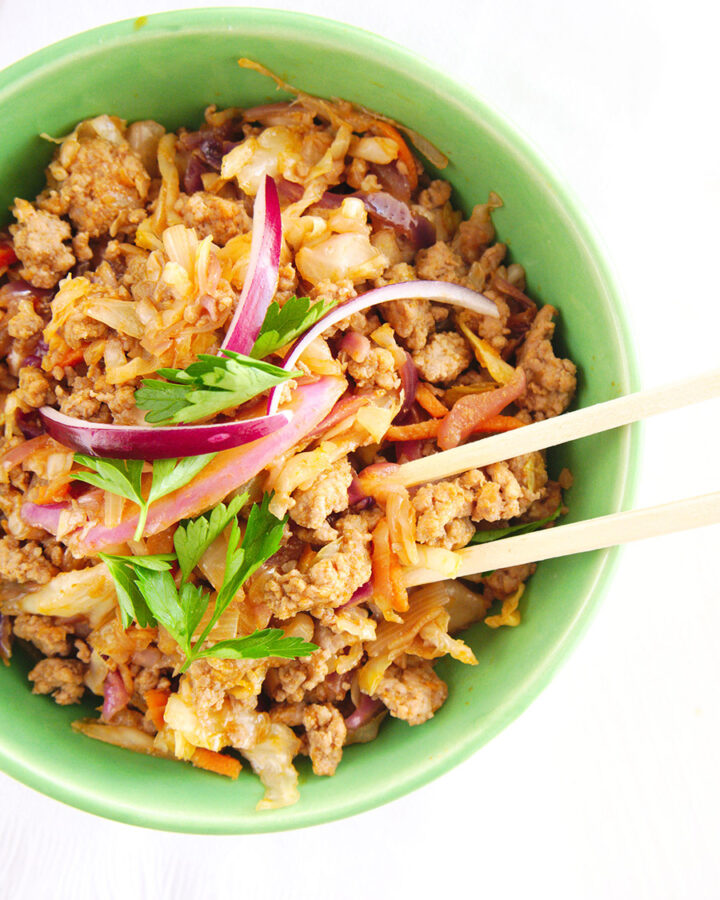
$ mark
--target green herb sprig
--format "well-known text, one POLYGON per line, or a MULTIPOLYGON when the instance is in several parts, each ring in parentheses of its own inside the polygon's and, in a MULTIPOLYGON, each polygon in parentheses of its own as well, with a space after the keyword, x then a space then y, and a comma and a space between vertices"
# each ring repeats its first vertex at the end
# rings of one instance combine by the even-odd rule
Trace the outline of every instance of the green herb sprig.
POLYGON ((543 519, 532 522, 524 523, 497 529, 476 531, 470 542, 472 544, 480 544, 494 541, 512 535, 519 535, 533 532, 541 528, 550 522, 558 518, 562 511, 562 503, 552 513, 543 519))
POLYGON ((166 380, 144 379, 141 386, 134 394, 137 408, 146 410, 146 419, 149 423, 166 425, 188 423, 214 416, 228 409, 236 407, 263 392, 301 374, 295 371, 286 371, 269 363, 224 349, 221 355, 214 356, 203 354, 184 370, 168 368, 157 369, 157 374, 166 380))
POLYGON ((285 346, 305 332, 337 304, 337 300, 328 299, 312 304, 308 297, 291 297, 282 307, 274 300, 268 308, 260 331, 250 354, 252 358, 263 359, 271 353, 285 346))
POLYGON ((142 473, 144 464, 143 460, 132 460, 101 458, 75 453, 74 461, 92 471, 73 472, 71 478, 91 484, 113 494, 121 496, 137 504, 141 508, 134 539, 140 540, 144 532, 150 506, 155 501, 187 484, 217 455, 213 453, 198 456, 155 460, 152 465, 152 482, 147 498, 142 497, 142 473))
POLYGON ((207 657, 241 659, 253 659, 271 656, 290 658, 309 655, 317 646, 294 637, 286 637, 281 629, 264 629, 242 638, 219 642, 208 648, 202 647, 213 628, 249 576, 279 548, 287 518, 279 519, 269 511, 271 496, 265 495, 261 503, 252 506, 242 540, 236 514, 247 501, 247 494, 242 494, 227 505, 221 504, 203 516, 181 522, 174 535, 175 554, 151 556, 120 556, 100 554, 115 582, 123 626, 127 629, 134 619, 143 627, 161 624, 176 641, 186 657, 181 671, 185 671, 194 660, 207 657), (229 530, 225 571, 222 584, 215 600, 213 611, 202 633, 194 641, 194 636, 211 603, 211 593, 189 580, 195 567, 207 548, 228 526, 229 530), (171 571, 176 562, 180 570, 179 587, 171 571))

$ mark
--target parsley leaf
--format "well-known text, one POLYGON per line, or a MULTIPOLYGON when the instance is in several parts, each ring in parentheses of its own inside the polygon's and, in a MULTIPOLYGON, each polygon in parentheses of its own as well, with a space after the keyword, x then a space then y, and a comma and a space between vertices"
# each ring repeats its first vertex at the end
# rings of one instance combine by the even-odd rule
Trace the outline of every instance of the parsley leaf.
POLYGON ((258 336, 250 353, 251 357, 262 360, 271 353, 283 347, 305 332, 337 304, 337 300, 331 299, 312 304, 308 297, 292 297, 281 307, 277 301, 273 301, 268 308, 258 336))
POLYGON ((142 627, 148 627, 156 624, 136 580, 136 570, 143 566, 151 568, 155 565, 159 571, 170 568, 172 556, 162 557, 125 557, 99 553, 99 557, 103 560, 108 568, 115 584, 123 627, 127 629, 134 619, 142 627))
POLYGON ((140 460, 109 459, 92 457, 84 454, 74 453, 74 461, 92 470, 91 472, 80 472, 72 473, 71 478, 83 481, 114 494, 119 495, 140 505, 143 505, 142 490, 142 471, 144 463, 140 460))
MULTIPOLYGON (((516 535, 530 533, 539 529, 548 523, 555 520, 561 513, 562 505, 560 504, 552 514, 540 520, 532 522, 519 524, 498 529, 490 530, 477 530, 469 543, 474 544, 478 544, 485 543, 500 539, 510 535, 516 535)), ((487 575, 491 573, 483 573, 487 575)))
POLYGON ((269 657, 295 658, 309 655, 317 649, 316 645, 309 643, 298 637, 286 637, 282 629, 268 628, 262 630, 258 630, 243 638, 222 641, 198 653, 197 658, 209 657, 237 659, 257 659, 269 657))
POLYGON ((277 518, 269 510, 269 505, 273 495, 265 493, 260 504, 254 504, 249 515, 242 543, 242 547, 245 553, 245 557, 242 563, 240 585, 253 574, 260 565, 277 552, 280 546, 284 529, 288 519, 287 515, 282 519, 277 518))
POLYGON ((71 477, 91 484, 108 492, 125 497, 140 506, 140 513, 134 539, 139 540, 143 535, 150 505, 156 500, 182 487, 194 478, 214 457, 214 453, 191 457, 155 460, 152 465, 152 481, 147 500, 142 497, 142 477, 143 461, 139 460, 105 459, 74 453, 74 460, 80 464, 96 471, 73 473, 71 477))
POLYGON ((217 538, 248 500, 248 494, 244 493, 234 498, 227 506, 221 502, 211 511, 199 517, 181 522, 174 534, 174 545, 183 578, 187 580, 207 549, 217 538))
MULTIPOLYGON (((203 657, 242 659, 275 656, 290 658, 307 655, 318 648, 297 638, 286 638, 282 630, 269 628, 242 638, 221 642, 203 650, 204 642, 247 578, 279 548, 286 520, 275 517, 269 510, 271 497, 267 495, 251 509, 243 539, 236 515, 247 499, 247 493, 233 499, 227 506, 220 504, 210 513, 187 522, 177 528, 175 543, 176 553, 151 556, 118 556, 99 554, 109 569, 115 583, 123 625, 126 629, 134 619, 142 626, 161 624, 176 641, 186 657, 181 671, 185 671, 194 660, 203 657), (197 640, 193 638, 211 602, 211 594, 200 585, 191 583, 189 579, 202 553, 230 523, 230 529, 224 577, 208 622, 197 640), (179 589, 170 569, 176 560, 180 563, 181 581, 179 589)), ((161 470, 160 475, 169 478, 175 470, 169 467, 166 473, 161 470)))
POLYGON ((166 368, 156 371, 165 381, 155 379, 143 380, 142 386, 134 393, 137 407, 147 411, 146 421, 156 424, 176 424, 187 423, 214 416, 223 411, 237 406, 265 391, 300 374, 299 372, 288 372, 271 364, 223 349, 224 356, 199 355, 198 360, 183 370, 166 368))

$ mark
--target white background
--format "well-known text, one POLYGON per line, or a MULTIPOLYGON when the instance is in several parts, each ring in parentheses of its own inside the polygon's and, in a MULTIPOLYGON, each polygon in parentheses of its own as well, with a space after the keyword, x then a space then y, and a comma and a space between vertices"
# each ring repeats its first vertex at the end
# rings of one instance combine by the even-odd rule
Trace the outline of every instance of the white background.
MULTIPOLYGON (((449 774, 405 799, 350 820, 289 834, 234 838, 176 836, 121 826, 66 808, 0 775, 0 896, 18 900, 39 898, 285 898, 448 897, 459 891, 495 898, 693 898, 720 898, 720 699, 720 589, 717 576, 720 527, 635 545, 625 551, 603 607, 579 649, 528 711, 487 747, 449 774)), ((720 157, 717 90, 720 85, 719 24, 709 1, 553 0, 549 2, 445 0, 430 12, 407 0, 288 2, 289 8, 334 17, 378 32, 423 54, 475 89, 529 134, 569 182, 592 217, 618 272, 632 322, 646 387, 718 366, 720 325, 719 255, 720 157)), ((718 401, 647 424, 640 506, 720 489, 718 401)), ((29 0, 0 0, 0 66, 80 29, 169 8, 154 0, 33 2, 29 0)))

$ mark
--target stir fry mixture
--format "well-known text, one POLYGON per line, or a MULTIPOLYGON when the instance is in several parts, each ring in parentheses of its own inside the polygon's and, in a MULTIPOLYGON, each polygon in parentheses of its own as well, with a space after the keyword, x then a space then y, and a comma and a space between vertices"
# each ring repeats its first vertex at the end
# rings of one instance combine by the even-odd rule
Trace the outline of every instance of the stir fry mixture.
MULTIPOLYGON (((541 452, 407 490, 396 475, 402 463, 563 412, 576 390, 575 366, 552 350, 556 310, 527 297, 524 270, 495 238, 492 214, 502 201, 493 193, 465 218, 452 204, 450 183, 430 178, 398 125, 366 110, 297 93, 295 100, 251 109, 207 109, 200 130, 169 133, 154 120, 129 124, 106 114, 81 123, 57 145, 43 192, 34 200, 15 199, 13 224, 0 237, 0 387, 3 397, 0 502, 0 657, 7 663, 15 646, 33 655, 32 690, 67 705, 96 694, 101 715, 74 723, 84 735, 136 751, 184 761, 234 779, 247 763, 265 785, 259 809, 289 805, 298 799, 295 756, 308 754, 316 775, 333 775, 348 744, 372 741, 387 714, 418 726, 437 713, 448 691, 432 666, 446 654, 469 666, 477 660, 457 633, 477 620, 489 627, 516 626, 530 564, 457 581, 458 549, 521 529, 549 527, 562 510, 569 472, 550 481, 541 452), (407 591, 406 574, 418 566, 442 572, 444 580, 407 591)), ((426 157, 441 168, 443 156, 418 138, 426 157)))

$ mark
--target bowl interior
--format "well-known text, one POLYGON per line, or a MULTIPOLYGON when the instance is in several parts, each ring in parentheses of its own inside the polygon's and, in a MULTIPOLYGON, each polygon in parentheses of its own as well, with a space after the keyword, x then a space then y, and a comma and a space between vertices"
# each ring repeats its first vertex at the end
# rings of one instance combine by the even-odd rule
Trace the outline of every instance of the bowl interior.
MULTIPOLYGON (((0 163, 0 225, 14 196, 34 197, 53 148, 38 134, 63 135, 80 119, 105 112, 131 120, 154 117, 169 128, 199 124, 206 104, 247 106, 283 98, 268 79, 237 67, 239 56, 254 58, 306 92, 355 100, 410 125, 442 149, 451 160, 443 175, 455 186, 456 199, 466 212, 494 189, 506 204, 495 216, 499 236, 527 269, 530 293, 561 309, 560 345, 580 367, 579 405, 610 399, 636 386, 629 338, 609 274, 574 202, 538 157, 499 116, 463 88, 401 48, 365 32, 320 19, 268 10, 224 9, 152 15, 145 24, 125 22, 88 32, 46 49, 0 73, 0 100, 4 123, 0 163)), ((39 790, 80 808, 138 825, 193 832, 228 833, 269 831, 320 823, 375 806, 429 781, 478 748, 524 709, 545 683, 581 632, 607 578, 612 552, 599 552, 541 564, 522 601, 523 624, 519 628, 494 631, 478 624, 465 635, 481 661, 476 668, 443 662, 438 671, 449 683, 449 700, 432 721, 417 729, 391 719, 373 745, 348 747, 335 778, 315 778, 306 764, 300 764, 301 800, 295 807, 269 812, 253 812, 263 790, 247 771, 234 784, 187 766, 133 754, 88 740, 70 730, 70 722, 93 709, 63 708, 30 693, 26 675, 31 663, 18 656, 10 668, 0 667, 0 767, 39 790)), ((549 454, 552 475, 568 465, 577 480, 569 495, 570 521, 610 513, 627 503, 637 454, 633 432, 621 430, 564 447, 549 454)))

